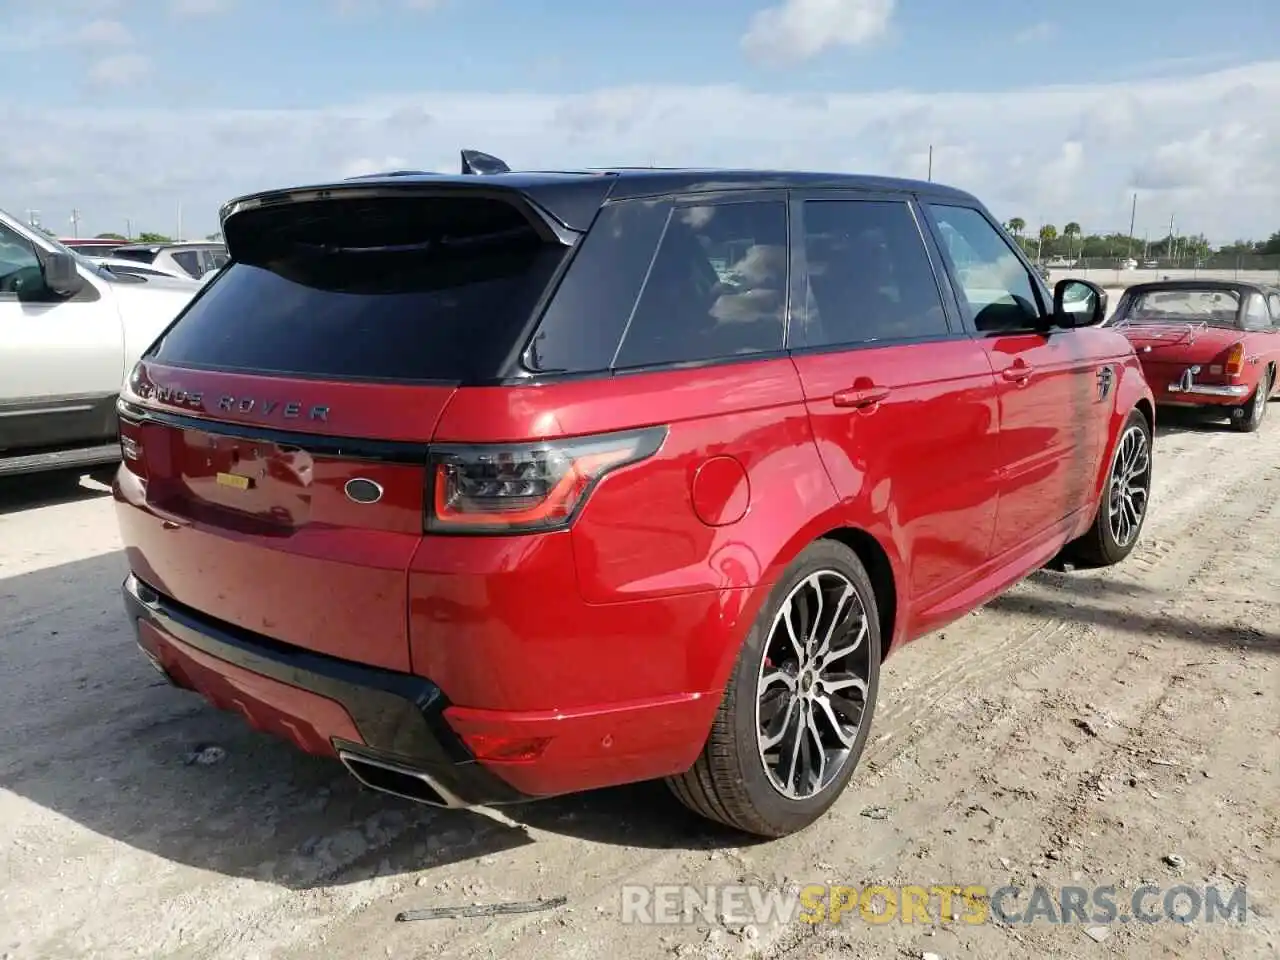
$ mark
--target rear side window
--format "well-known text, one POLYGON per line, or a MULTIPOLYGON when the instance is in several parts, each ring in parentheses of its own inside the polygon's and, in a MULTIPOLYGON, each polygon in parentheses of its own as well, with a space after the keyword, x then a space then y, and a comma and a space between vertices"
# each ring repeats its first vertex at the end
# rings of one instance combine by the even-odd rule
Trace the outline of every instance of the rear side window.
POLYGON ((576 254, 525 353, 524 362, 531 370, 542 373, 579 373, 605 371, 610 367, 626 324, 641 289, 672 208, 671 199, 647 200, 614 201, 603 207, 576 254))
POLYGON ((206 288, 157 346, 154 355, 161 362, 272 375, 350 380, 459 381, 490 379, 498 375, 567 248, 544 241, 519 209, 504 201, 490 198, 401 196, 320 201, 245 211, 227 222, 228 245, 233 262, 206 288))
POLYGON ((185 272, 194 278, 199 278, 202 274, 200 255, 198 251, 189 251, 179 251, 172 254, 173 259, 185 272))
POLYGON ((1259 331, 1269 329, 1272 325, 1267 305, 1262 295, 1254 294, 1249 297, 1244 317, 1244 329, 1252 331, 1259 331))
POLYGON ((1274 326, 1280 327, 1280 294, 1270 294, 1268 300, 1272 322, 1274 326))
POLYGON ((679 205, 673 208, 623 338, 613 367, 627 368, 718 359, 776 351, 782 348, 788 271, 787 208, 783 200, 751 201, 679 205))
POLYGON ((950 333, 933 269, 912 210, 906 201, 839 200, 807 200, 803 205, 806 274, 803 334, 805 347, 934 337, 950 333))

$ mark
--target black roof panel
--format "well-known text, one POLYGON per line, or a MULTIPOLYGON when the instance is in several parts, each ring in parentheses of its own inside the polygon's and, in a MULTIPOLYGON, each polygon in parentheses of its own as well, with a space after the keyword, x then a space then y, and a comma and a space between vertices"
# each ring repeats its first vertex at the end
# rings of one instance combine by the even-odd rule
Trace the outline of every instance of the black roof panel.
POLYGON ((415 173, 402 171, 260 192, 236 198, 223 207, 225 212, 248 200, 318 190, 342 191, 357 188, 411 189, 415 186, 492 188, 522 193, 566 226, 577 231, 587 229, 603 201, 610 198, 625 198, 679 193, 761 189, 842 189, 892 193, 918 193, 935 199, 972 204, 978 201, 970 194, 938 183, 870 175, 777 170, 616 167, 573 171, 522 171, 485 175, 415 173))

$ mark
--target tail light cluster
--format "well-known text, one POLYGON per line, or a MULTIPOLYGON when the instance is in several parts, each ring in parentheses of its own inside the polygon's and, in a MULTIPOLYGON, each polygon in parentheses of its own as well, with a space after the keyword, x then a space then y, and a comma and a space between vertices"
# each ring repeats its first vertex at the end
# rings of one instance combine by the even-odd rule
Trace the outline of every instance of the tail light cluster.
POLYGON ((1238 340, 1227 350, 1224 366, 1224 374, 1229 377, 1238 377, 1243 373, 1245 356, 1244 343, 1238 340))
POLYGON ((569 525, 599 481, 611 471, 653 456, 660 448, 668 432, 664 426, 626 432, 536 443, 489 445, 434 445, 428 465, 428 489, 425 528, 432 533, 504 533, 555 530, 569 525))

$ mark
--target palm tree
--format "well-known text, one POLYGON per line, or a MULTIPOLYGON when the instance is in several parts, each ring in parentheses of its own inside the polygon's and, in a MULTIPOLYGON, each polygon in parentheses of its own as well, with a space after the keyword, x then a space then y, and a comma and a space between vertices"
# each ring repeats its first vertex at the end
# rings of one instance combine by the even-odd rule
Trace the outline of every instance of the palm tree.
POLYGON ((1025 220, 1019 217, 1014 217, 1009 220, 1007 224, 1007 228, 1016 238, 1020 238, 1022 232, 1026 226, 1025 220))
POLYGON ((1070 253, 1070 240, 1081 237, 1082 229, 1078 222, 1072 221, 1065 225, 1063 229, 1063 235, 1068 241, 1068 253, 1070 253))
POLYGON ((1058 235, 1056 227, 1051 224, 1045 224, 1040 228, 1039 235, 1039 245, 1037 251, 1037 260, 1041 259, 1044 246, 1047 244, 1051 245, 1056 239, 1058 235))

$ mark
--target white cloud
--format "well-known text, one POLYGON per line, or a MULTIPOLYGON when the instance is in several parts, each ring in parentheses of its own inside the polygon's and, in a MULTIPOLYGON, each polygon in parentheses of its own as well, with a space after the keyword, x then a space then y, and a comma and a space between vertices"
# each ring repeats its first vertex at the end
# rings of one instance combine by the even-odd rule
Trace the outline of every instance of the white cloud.
POLYGON ((90 67, 88 74, 90 80, 99 85, 123 87, 133 85, 150 75, 152 62, 145 56, 137 53, 123 53, 96 59, 90 67))
POLYGON ((119 46, 127 46, 133 43, 133 36, 129 29, 118 20, 104 19, 96 19, 85 24, 74 32, 72 39, 74 43, 88 47, 119 46))
POLYGON ((856 47, 880 38, 887 32, 897 0, 784 0, 780 4, 758 12, 752 18, 742 40, 743 49, 756 60, 777 65, 787 65, 807 60, 835 47, 856 47))
POLYGON ((381 160, 365 157, 361 157, 344 164, 339 175, 344 178, 404 169, 414 169, 406 158, 395 156, 389 156, 381 160))
POLYGON ((175 16, 193 18, 217 15, 228 11, 232 5, 233 0, 171 0, 171 11, 175 16))
MULTIPOLYGON (((6 150, 0 153, 0 207, 81 210, 85 230, 121 229, 127 217, 140 229, 164 228, 179 200, 192 234, 213 231, 219 205, 238 193, 394 168, 457 171, 460 147, 484 149, 523 169, 620 164, 808 168, 925 177, 929 144, 934 144, 934 179, 973 191, 1003 220, 1019 215, 1029 223, 1079 221, 1087 231, 1127 230, 1132 190, 1140 190, 1137 231, 1161 232, 1175 213, 1179 225, 1225 242, 1242 235, 1266 236, 1280 227, 1280 117, 1271 106, 1280 98, 1280 59, 1211 73, 1110 84, 1054 86, 999 92, 774 94, 731 86, 641 86, 598 90, 577 94, 424 92, 314 110, 158 109, 101 102, 84 109, 28 108, 16 99, 6 113, 6 150)), ((131 73, 123 52, 112 66, 117 77, 131 73)))
POLYGON ((1058 25, 1050 21, 1041 21, 1030 26, 1015 34, 1014 41, 1020 43, 1031 43, 1047 41, 1058 34, 1058 25))

